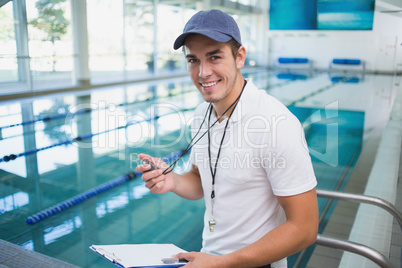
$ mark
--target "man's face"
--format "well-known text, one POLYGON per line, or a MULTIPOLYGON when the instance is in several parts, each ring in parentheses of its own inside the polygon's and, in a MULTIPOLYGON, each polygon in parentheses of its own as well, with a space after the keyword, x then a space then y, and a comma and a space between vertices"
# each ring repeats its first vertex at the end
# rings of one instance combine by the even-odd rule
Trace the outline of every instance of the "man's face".
POLYGON ((187 60, 188 71, 195 86, 197 87, 205 101, 214 103, 216 104, 227 96, 229 95, 235 84, 239 69, 244 65, 244 60, 234 59, 229 43, 220 43, 213 40, 202 35, 189 35, 186 39, 184 47, 184 53, 187 60))

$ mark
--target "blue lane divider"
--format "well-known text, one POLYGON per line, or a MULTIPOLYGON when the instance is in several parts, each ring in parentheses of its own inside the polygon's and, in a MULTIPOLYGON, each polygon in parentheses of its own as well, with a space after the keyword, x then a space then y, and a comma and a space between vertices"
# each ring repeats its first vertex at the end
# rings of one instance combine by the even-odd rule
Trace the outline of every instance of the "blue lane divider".
MULTIPOLYGON (((85 134, 85 135, 78 136, 72 139, 63 141, 59 143, 53 144, 45 147, 39 148, 30 149, 30 150, 17 154, 13 154, 7 155, 0 157, 0 163, 3 162, 8 162, 14 160, 19 157, 37 153, 37 152, 63 145, 66 145, 81 141, 98 135, 107 133, 108 132, 126 128, 130 126, 144 122, 149 122, 152 120, 156 120, 160 118, 161 117, 157 115, 155 117, 136 122, 131 122, 113 129, 109 129, 98 133, 85 134)), ((195 108, 191 108, 187 109, 183 109, 180 111, 185 112, 195 110, 195 108)), ((174 111, 173 113, 165 114, 167 115, 175 113, 174 111)))
POLYGON ((302 74, 286 73, 280 73, 276 75, 278 79, 295 80, 306 80, 307 78, 307 76, 302 74))
MULTIPOLYGON (((111 189, 135 178, 142 174, 135 171, 132 171, 122 176, 102 184, 96 187, 86 191, 71 198, 61 202, 53 206, 39 212, 28 217, 25 221, 31 225, 35 224, 40 221, 50 217, 76 205, 81 203, 99 194, 111 189)), ((178 151, 162 158, 166 161, 170 161, 181 155, 184 151, 178 151)))
POLYGON ((137 172, 132 172, 105 183, 95 188, 89 190, 57 204, 53 206, 31 216, 26 219, 26 222, 31 225, 32 225, 38 222, 56 214, 76 205, 94 196, 106 191, 119 185, 138 176, 137 172))
MULTIPOLYGON (((0 126, 0 131, 3 129, 19 126, 31 124, 42 121, 47 122, 53 120, 66 118, 69 113, 62 113, 64 114, 51 115, 31 120, 13 124, 4 126, 0 126)), ((129 103, 124 103, 116 104, 117 107, 121 107, 125 106, 136 105, 142 103, 143 103, 157 99, 156 95, 151 97, 143 100, 129 103)), ((74 113, 71 113, 73 116, 92 112, 93 111, 100 110, 102 109, 94 109, 86 108, 74 113)), ((178 96, 182 94, 191 93, 195 91, 191 89, 191 90, 182 91, 178 93, 173 94, 169 92, 168 98, 169 97, 173 97, 178 96)))
POLYGON ((41 151, 55 147, 63 145, 67 145, 72 143, 75 142, 84 140, 96 135, 98 135, 103 133, 105 132, 99 132, 101 133, 89 134, 81 136, 77 136, 76 138, 70 140, 66 140, 59 143, 50 145, 45 147, 32 149, 29 150, 18 154, 14 154, 6 155, 1 158, 0 159, 0 163, 3 162, 8 162, 12 160, 14 160, 19 157, 37 153, 37 152, 41 151))
MULTIPOLYGON (((65 114, 60 114, 51 116, 47 116, 23 122, 0 127, 0 131, 3 129, 10 128, 18 126, 26 125, 31 124, 42 121, 44 122, 48 122, 48 121, 66 118, 67 114, 68 113, 63 113, 65 114)), ((75 113, 72 113, 72 115, 78 115, 88 113, 92 111, 91 109, 84 109, 75 113)))

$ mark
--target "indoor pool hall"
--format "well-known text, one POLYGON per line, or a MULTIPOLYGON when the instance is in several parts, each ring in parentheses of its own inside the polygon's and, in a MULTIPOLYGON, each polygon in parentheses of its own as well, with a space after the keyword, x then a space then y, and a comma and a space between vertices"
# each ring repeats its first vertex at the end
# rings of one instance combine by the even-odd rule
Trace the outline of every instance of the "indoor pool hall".
MULTIPOLYGON (((243 41, 236 57, 241 57, 242 46, 248 51, 240 73, 250 83, 282 103, 300 121, 317 183, 318 217, 318 234, 314 244, 287 257, 287 267, 365 267, 402 267, 402 174, 401 170, 402 120, 402 34, 395 29, 402 28, 402 2, 391 0, 356 1, 353 6, 347 1, 313 1, 316 13, 296 13, 306 1, 255 1, 173 0, 165 1, 119 0, 113 5, 103 0, 75 0, 49 1, 0 0, 0 19, 4 25, 0 29, 0 267, 81 267, 90 268, 123 266, 90 250, 92 245, 148 244, 173 244, 186 251, 200 251, 203 246, 204 215, 208 210, 205 199, 191 200, 183 198, 170 191, 164 194, 151 194, 136 167, 143 164, 138 154, 144 153, 164 160, 179 175, 191 170, 191 144, 199 142, 191 136, 196 108, 205 101, 191 79, 193 64, 203 61, 186 52, 199 34, 185 36, 183 49, 173 50, 173 43, 182 32, 186 22, 200 10, 219 9, 229 14, 239 26, 243 41), (52 32, 42 25, 57 25, 52 32), (316 20, 313 26, 308 24, 312 17, 316 20), (298 16, 300 20, 284 19, 298 16), (297 7, 289 12, 289 5, 297 7)), ((272 168, 281 165, 281 157, 274 153, 268 161, 272 168)), ((196 71, 200 77, 207 67, 215 63, 206 63, 196 71)), ((249 162, 237 159, 240 168, 249 162)), ((223 54, 221 49, 209 54, 223 54)))

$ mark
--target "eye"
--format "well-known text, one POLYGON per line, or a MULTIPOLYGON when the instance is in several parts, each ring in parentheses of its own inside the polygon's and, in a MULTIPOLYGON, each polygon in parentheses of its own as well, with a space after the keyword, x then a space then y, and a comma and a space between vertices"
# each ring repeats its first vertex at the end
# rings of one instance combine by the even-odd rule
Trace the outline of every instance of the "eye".
POLYGON ((198 59, 193 58, 189 58, 188 61, 188 63, 193 64, 198 62, 198 59))
POLYGON ((222 57, 216 56, 211 56, 211 60, 214 61, 215 61, 221 58, 222 57))

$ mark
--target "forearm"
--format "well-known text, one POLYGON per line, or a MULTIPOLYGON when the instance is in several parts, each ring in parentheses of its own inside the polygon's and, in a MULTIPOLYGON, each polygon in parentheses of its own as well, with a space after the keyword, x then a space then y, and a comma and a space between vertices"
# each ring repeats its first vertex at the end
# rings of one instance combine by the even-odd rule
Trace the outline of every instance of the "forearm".
POLYGON ((186 199, 195 200, 197 200, 203 197, 203 191, 200 177, 198 171, 195 166, 191 170, 185 173, 181 174, 174 174, 174 187, 172 191, 173 192, 178 195, 186 199))
POLYGON ((257 267, 269 264, 287 257, 298 252, 312 244, 316 238, 316 233, 315 228, 301 228, 294 224, 288 221, 274 229, 259 240, 254 243, 232 253, 222 256, 222 267, 257 267))
POLYGON ((316 240, 318 229, 318 207, 315 189, 305 193, 293 196, 285 197, 277 197, 286 214, 287 221, 270 231, 257 241, 247 246, 232 253, 222 256, 223 264, 219 267, 256 267, 272 263, 298 252, 312 244, 316 240))

